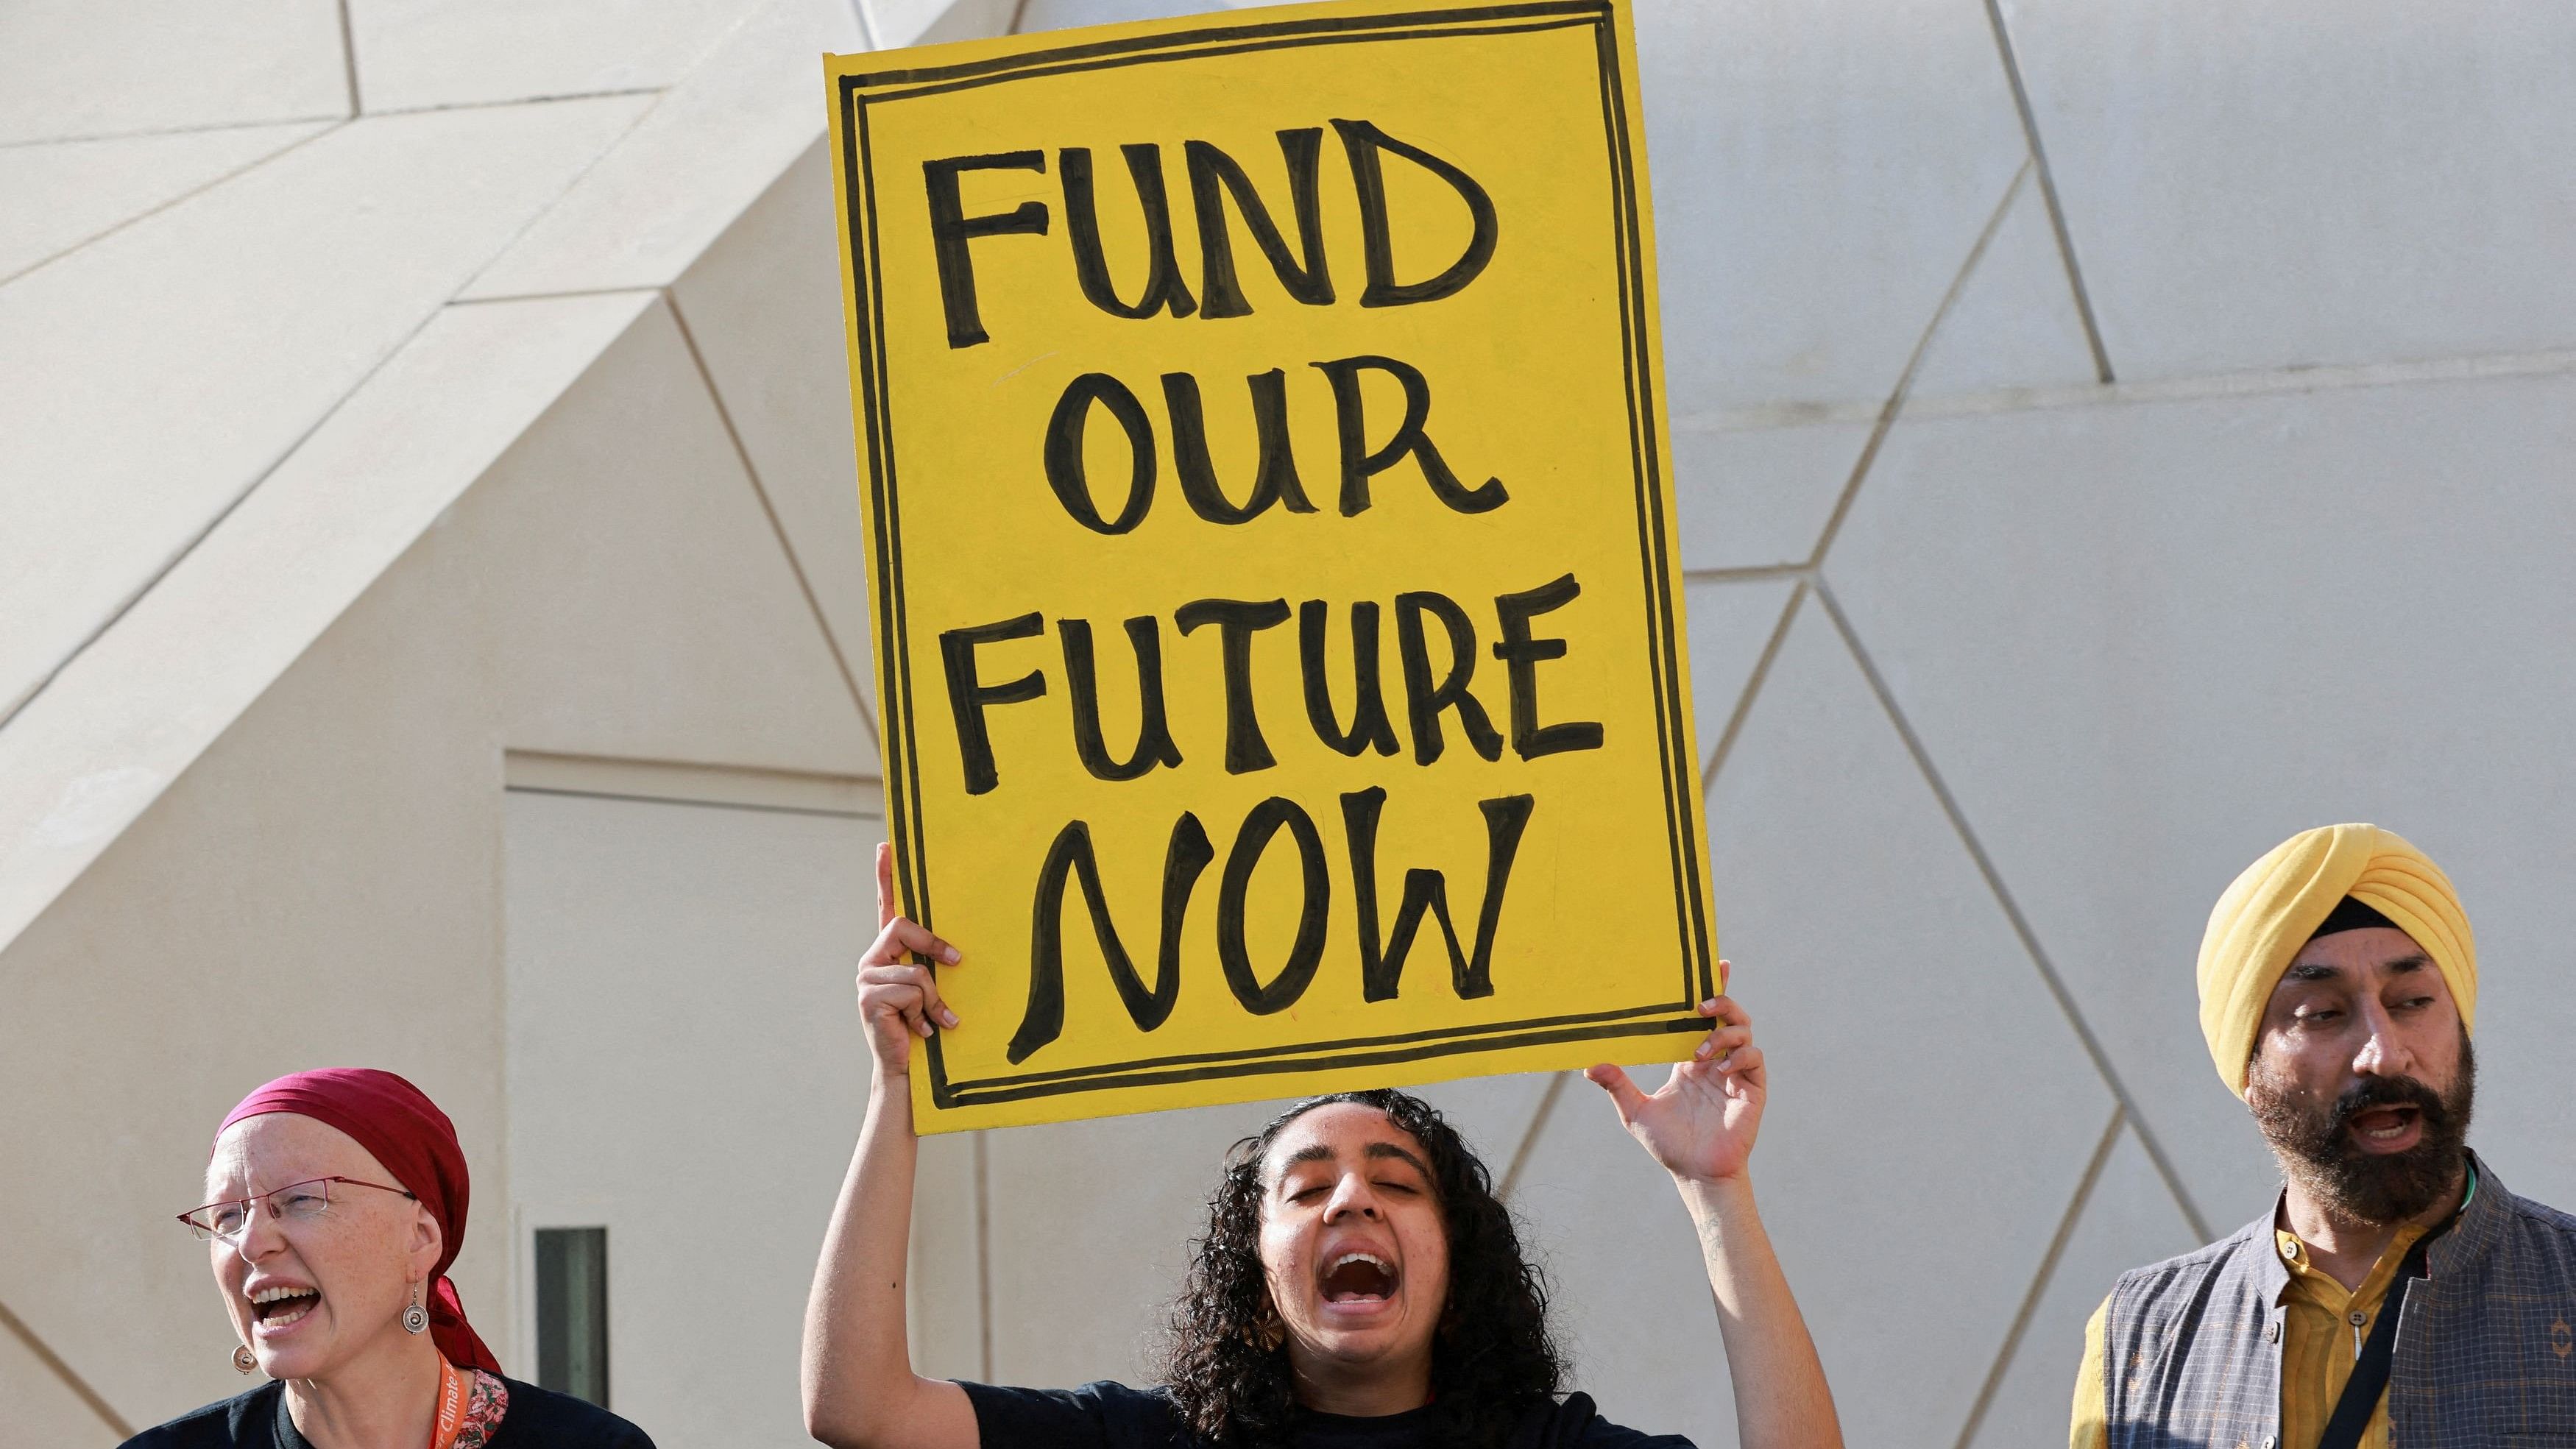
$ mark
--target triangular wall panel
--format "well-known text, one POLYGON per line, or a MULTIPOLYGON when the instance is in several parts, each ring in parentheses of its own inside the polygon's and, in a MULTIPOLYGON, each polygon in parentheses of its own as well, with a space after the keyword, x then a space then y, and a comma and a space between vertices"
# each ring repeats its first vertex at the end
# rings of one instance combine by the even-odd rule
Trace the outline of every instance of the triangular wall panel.
POLYGON ((2086 1203, 1971 1442, 1975 1449, 2012 1449, 2057 1443, 2066 1438, 2086 1321, 2122 1272, 2191 1250, 2198 1241, 2134 1133, 2123 1129, 2086 1199, 2086 1203))
POLYGON ((1709 792, 1714 884, 1735 995, 1752 1015, 1774 1079, 1756 1172, 1771 1230, 1808 1317, 1854 1444, 1945 1442, 1961 1427, 2097 1145, 2113 1102, 1824 607, 1801 609, 1741 736, 1709 792))
POLYGON ((871 737, 761 501, 741 465, 669 310, 653 307, 481 482, 461 511, 491 537, 486 576, 496 607, 507 741, 514 749, 870 776, 878 770, 871 737))
POLYGON ((2096 374, 2069 276, 2035 176, 2026 173, 2015 189, 2003 219, 1933 336, 1911 384, 1910 397, 1918 399, 2002 389, 2078 385, 2096 382, 2096 374))
POLYGON ((0 148, 0 194, 11 198, 0 218, 0 285, 25 269, 266 158, 320 131, 326 123, 308 122, 100 140, 59 142, 0 148))
POLYGON ((674 303, 780 524, 837 649, 872 711, 877 689, 851 408, 829 172, 819 139, 725 233, 673 288, 674 303))
POLYGON ((1748 689, 1766 650, 1778 633, 1798 584, 1791 578, 1776 578, 1739 581, 1690 583, 1684 588, 1690 624, 1693 709, 1698 761, 1705 770, 1748 689))

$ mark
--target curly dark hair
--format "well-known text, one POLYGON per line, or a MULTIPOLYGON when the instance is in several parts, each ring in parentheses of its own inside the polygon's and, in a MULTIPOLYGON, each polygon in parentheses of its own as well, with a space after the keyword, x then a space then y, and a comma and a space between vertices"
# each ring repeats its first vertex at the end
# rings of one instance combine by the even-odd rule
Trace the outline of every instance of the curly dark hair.
POLYGON ((1547 1325, 1547 1293, 1541 1270, 1524 1256, 1510 1212, 1494 1193, 1488 1169, 1432 1105, 1399 1091, 1381 1089, 1316 1096, 1292 1105, 1258 1134, 1233 1145, 1210 1203, 1207 1233, 1195 1241, 1184 1287, 1171 1312, 1163 1366, 1166 1392, 1182 1424, 1203 1441, 1229 1449, 1274 1449, 1287 1444, 1300 1411, 1259 1253, 1265 1153, 1288 1124, 1319 1107, 1347 1101, 1375 1108, 1422 1145, 1431 1168, 1447 1241, 1449 1288, 1433 1347, 1432 1400, 1443 1413, 1443 1440, 1457 1449, 1496 1449, 1531 1403, 1558 1391, 1564 1363, 1547 1325))

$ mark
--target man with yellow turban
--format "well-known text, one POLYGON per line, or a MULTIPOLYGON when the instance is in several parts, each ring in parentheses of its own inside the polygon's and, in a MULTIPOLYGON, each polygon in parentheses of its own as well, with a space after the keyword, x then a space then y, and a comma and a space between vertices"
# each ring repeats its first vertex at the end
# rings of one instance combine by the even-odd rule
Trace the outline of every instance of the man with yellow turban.
POLYGON ((2370 824, 2343 824, 2306 831, 2277 846, 2235 879, 2212 912, 2197 963, 2202 1028, 2220 1075, 2245 1103, 2282 1166, 2286 1184, 2272 1211, 2215 1245, 2124 1275, 2088 1323, 2073 1412, 2072 1449, 2418 1449, 2422 1446, 2576 1446, 2576 1218, 2514 1196, 2464 1144, 2473 1100, 2477 968, 2472 930, 2446 875, 2405 839, 2370 824))

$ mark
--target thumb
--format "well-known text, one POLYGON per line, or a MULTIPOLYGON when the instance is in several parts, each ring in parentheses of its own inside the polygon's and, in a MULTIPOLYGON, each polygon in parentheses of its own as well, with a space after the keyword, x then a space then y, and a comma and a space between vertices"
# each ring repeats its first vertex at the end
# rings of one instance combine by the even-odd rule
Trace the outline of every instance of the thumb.
POLYGON ((1586 1069, 1584 1076, 1608 1093, 1623 1124, 1632 1122, 1636 1114, 1646 1104, 1646 1097, 1626 1071, 1618 1066, 1604 1063, 1586 1069))
POLYGON ((890 843, 879 843, 876 847, 874 859, 879 922, 880 930, 893 921, 897 914, 893 882, 893 865, 890 843))

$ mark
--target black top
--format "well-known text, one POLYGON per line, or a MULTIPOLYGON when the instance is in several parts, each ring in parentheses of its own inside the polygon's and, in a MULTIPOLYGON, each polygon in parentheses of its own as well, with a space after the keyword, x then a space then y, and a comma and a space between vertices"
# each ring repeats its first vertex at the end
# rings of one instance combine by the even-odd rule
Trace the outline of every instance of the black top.
MULTIPOLYGON (((982 1449, 1204 1449, 1203 1441, 1183 1431, 1162 1388, 1140 1390, 1106 1380, 1071 1390, 1038 1390, 963 1383, 975 1410, 982 1449)), ((1574 1393, 1562 1399, 1535 1400, 1509 1437, 1510 1449, 1694 1449, 1689 1440, 1677 1435, 1647 1435, 1601 1419, 1587 1394, 1574 1393)), ((1357 1417, 1307 1411, 1293 1433, 1294 1449, 1439 1449, 1440 1415, 1432 1406, 1387 1416, 1357 1417)))
MULTIPOLYGON (((488 1442, 491 1449, 655 1449, 652 1440, 636 1426, 583 1400, 504 1378, 509 1400, 503 1420, 488 1442)), ((282 1384, 272 1381, 236 1397, 204 1407, 133 1437, 121 1449, 312 1449, 284 1409, 282 1384)))

